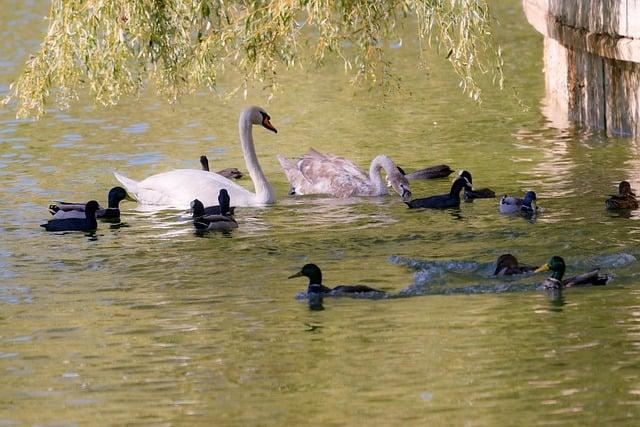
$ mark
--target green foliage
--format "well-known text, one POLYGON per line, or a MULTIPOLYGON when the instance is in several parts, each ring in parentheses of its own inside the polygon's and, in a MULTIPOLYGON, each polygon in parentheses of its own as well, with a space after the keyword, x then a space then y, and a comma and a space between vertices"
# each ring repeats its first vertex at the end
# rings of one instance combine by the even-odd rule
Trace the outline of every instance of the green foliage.
POLYGON ((78 91, 87 89, 100 105, 113 105, 124 95, 137 95, 148 79, 154 82, 158 91, 171 100, 202 86, 215 89, 220 75, 228 68, 244 78, 234 92, 258 82, 274 90, 278 68, 321 64, 328 55, 339 56, 356 81, 367 80, 375 84, 383 80, 392 65, 384 57, 384 41, 398 38, 397 29, 407 19, 416 21, 421 50, 434 43, 460 77, 462 90, 479 100, 478 74, 490 71, 502 82, 502 67, 500 51, 492 46, 491 20, 484 0, 275 0, 271 1, 173 0, 52 0, 48 32, 38 53, 31 57, 4 102, 18 99, 18 116, 40 116, 53 92, 58 107, 65 108, 78 97, 78 91))

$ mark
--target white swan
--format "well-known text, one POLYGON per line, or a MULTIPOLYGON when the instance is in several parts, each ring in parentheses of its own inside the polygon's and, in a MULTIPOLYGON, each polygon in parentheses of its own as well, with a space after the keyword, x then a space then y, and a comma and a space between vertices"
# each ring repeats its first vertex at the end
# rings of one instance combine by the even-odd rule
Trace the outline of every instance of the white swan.
POLYGON ((394 189, 406 202, 411 199, 410 187, 407 180, 390 158, 384 155, 377 156, 371 163, 368 175, 354 163, 341 157, 319 153, 311 148, 308 153, 304 155, 294 162, 279 155, 278 159, 291 185, 291 194, 324 194, 342 198, 357 196, 379 196, 388 194, 387 186, 381 175, 381 169, 385 170, 387 178, 394 189))
POLYGON ((261 125, 277 134, 277 131, 270 122, 270 117, 264 109, 256 106, 246 108, 240 115, 239 122, 240 141, 247 168, 255 189, 255 194, 228 179, 218 174, 206 171, 191 169, 180 169, 157 174, 138 182, 114 172, 115 177, 140 204, 147 205, 160 205, 188 209, 192 200, 198 199, 206 206, 217 204, 218 195, 221 189, 227 190, 235 206, 257 206, 274 203, 276 199, 274 190, 267 180, 259 163, 256 155, 252 133, 252 125, 261 125))

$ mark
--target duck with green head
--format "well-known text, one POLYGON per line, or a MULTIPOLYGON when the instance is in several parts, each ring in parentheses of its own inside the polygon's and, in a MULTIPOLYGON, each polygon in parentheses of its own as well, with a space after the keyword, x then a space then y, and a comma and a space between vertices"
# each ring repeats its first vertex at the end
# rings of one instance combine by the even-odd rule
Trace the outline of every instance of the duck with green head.
POLYGON ((194 227, 198 230, 212 230, 227 231, 233 229, 238 228, 238 224, 233 215, 230 205, 230 197, 226 189, 221 189, 218 196, 219 206, 216 206, 218 214, 209 214, 201 201, 195 198, 191 203, 193 214, 193 221, 194 227))
POLYGON ((599 268, 590 271, 579 275, 564 279, 563 278, 566 268, 565 262, 563 258, 559 256, 552 256, 547 263, 535 270, 536 273, 550 270, 553 274, 542 283, 542 289, 560 289, 569 287, 586 286, 590 285, 597 286, 602 286, 607 284, 611 277, 607 275, 602 277, 599 273, 599 268))
POLYGON ((98 201, 92 200, 85 204, 84 209, 85 218, 79 218, 75 217, 49 220, 46 224, 39 225, 47 231, 93 231, 97 229, 96 211, 99 209, 98 201))
MULTIPOLYGON (((495 192, 489 188, 475 189, 470 190, 465 188, 464 194, 464 198, 465 202, 471 202, 475 199, 482 198, 495 198, 495 192)), ((459 176, 466 178, 469 183, 473 186, 473 178, 470 172, 466 170, 462 170, 459 172, 459 176)))
POLYGON ((460 193, 463 188, 467 190, 472 190, 472 186, 465 177, 459 176, 453 181, 449 194, 445 194, 437 195, 424 198, 414 199, 408 202, 405 202, 410 209, 421 208, 443 209, 452 208, 456 208, 460 206, 460 193))
MULTIPOLYGON (((122 187, 113 187, 108 194, 108 207, 99 206, 95 213, 96 218, 107 220, 119 220, 120 216, 119 203, 124 200, 134 201, 122 187)), ((56 203, 49 205, 49 210, 54 219, 85 218, 85 203, 78 203, 57 201, 56 203)))
POLYGON ((341 293, 347 294, 362 293, 368 293, 373 292, 381 294, 385 292, 363 285, 340 285, 333 288, 322 285, 322 273, 319 267, 314 264, 310 263, 304 265, 300 271, 288 277, 290 279, 303 276, 308 278, 309 282, 307 290, 308 295, 318 294, 341 293))

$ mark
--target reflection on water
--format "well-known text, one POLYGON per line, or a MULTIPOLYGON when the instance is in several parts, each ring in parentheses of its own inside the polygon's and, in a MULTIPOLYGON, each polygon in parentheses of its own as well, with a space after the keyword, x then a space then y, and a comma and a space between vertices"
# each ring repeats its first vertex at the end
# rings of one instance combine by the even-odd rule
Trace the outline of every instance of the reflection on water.
MULTIPOLYGON (((535 107, 524 112, 519 102, 536 107, 543 92, 540 39, 526 24, 517 5, 498 5, 507 71, 522 100, 488 88, 481 108, 461 96, 447 65, 437 55, 429 59, 429 78, 416 68, 409 36, 390 53, 402 74, 403 94, 387 94, 348 87, 340 64, 330 64, 318 73, 284 72, 282 90, 268 106, 258 90, 247 100, 237 99, 224 103, 204 91, 169 107, 150 91, 109 110, 93 109, 85 99, 69 112, 52 111, 39 122, 15 120, 11 107, 0 110, 0 368, 0 424, 68 425, 73 424, 359 425, 364 415, 382 425, 513 424, 514 417, 536 424, 632 423, 639 415, 640 278, 640 212, 606 213, 603 202, 624 178, 640 189, 640 159, 636 142, 554 124, 535 107), (239 228, 228 233, 196 234, 187 211, 146 211, 130 202, 122 202, 122 224, 100 223, 96 234, 42 232, 51 200, 103 200, 116 170, 136 179, 172 169, 199 168, 199 155, 209 154, 213 168, 245 167, 237 137, 237 113, 248 103, 266 106, 279 133, 269 140, 256 134, 257 154, 280 199, 274 207, 237 209, 239 228), (275 155, 294 156, 312 147, 352 159, 365 168, 376 154, 387 154, 409 171, 441 163, 472 171, 475 181, 506 195, 535 191, 544 210, 529 221, 517 215, 499 215, 497 199, 476 200, 452 211, 408 210, 397 196, 336 200, 325 197, 291 197, 275 155), (556 295, 537 290, 543 275, 493 278, 495 259, 507 251, 530 265, 543 262, 556 253, 566 258, 569 274, 598 266, 615 277, 605 288, 570 289, 556 295), (307 286, 285 278, 306 262, 321 264, 327 284, 364 284, 387 291, 388 298, 325 297, 322 302, 296 299, 307 286)), ((0 96, 41 39, 47 2, 3 3, 3 12, 0 22, 0 96)), ((450 179, 411 182, 415 198, 449 191, 450 179)), ((251 189, 250 179, 239 183, 251 189)))

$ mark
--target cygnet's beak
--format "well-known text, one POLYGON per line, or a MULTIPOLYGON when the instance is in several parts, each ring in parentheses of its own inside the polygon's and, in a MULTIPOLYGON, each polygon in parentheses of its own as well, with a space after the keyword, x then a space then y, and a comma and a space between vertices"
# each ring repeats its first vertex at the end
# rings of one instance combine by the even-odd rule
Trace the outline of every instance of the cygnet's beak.
POLYGON ((548 263, 545 263, 545 264, 541 266, 533 272, 537 273, 541 272, 548 271, 550 267, 548 263))
POLYGON ((303 276, 302 271, 300 271, 288 277, 288 279, 290 279, 303 276))
POLYGON ((408 202, 411 201, 412 197, 412 195, 411 191, 403 186, 402 188, 403 190, 401 197, 404 202, 408 202))

